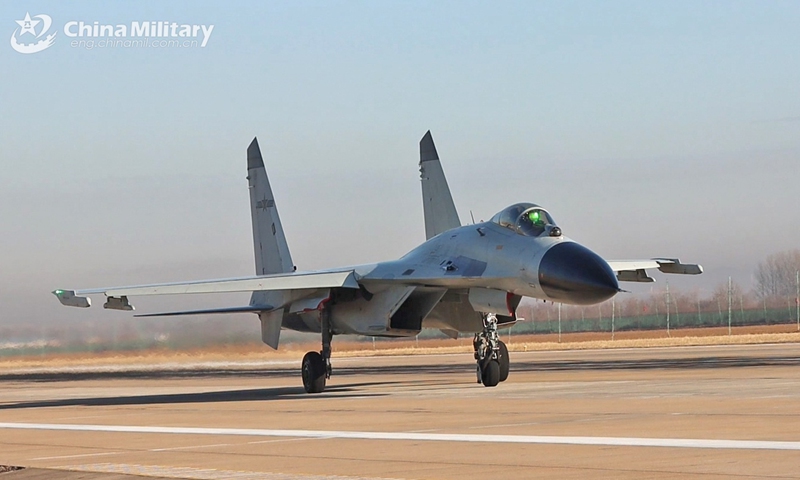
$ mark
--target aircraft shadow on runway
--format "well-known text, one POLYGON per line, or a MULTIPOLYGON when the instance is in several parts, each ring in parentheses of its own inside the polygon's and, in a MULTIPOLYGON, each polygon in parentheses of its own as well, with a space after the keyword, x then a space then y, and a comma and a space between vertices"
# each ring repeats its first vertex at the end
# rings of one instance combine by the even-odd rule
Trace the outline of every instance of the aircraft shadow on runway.
MULTIPOLYGON (((158 379, 191 379, 214 378, 290 378, 300 380, 299 364, 297 369, 270 369, 266 368, 250 369, 235 369, 195 368, 182 370, 172 369, 153 369, 114 371, 91 371, 83 372, 65 371, 0 374, 0 381, 50 382, 61 381, 75 381, 129 379, 153 380, 158 379)), ((338 367, 334 364, 334 378, 356 375, 373 375, 378 376, 390 374, 402 374, 415 375, 420 373, 433 374, 474 373, 474 364, 419 365, 338 367)))
POLYGON ((358 390, 364 387, 388 384, 393 382, 370 382, 358 384, 332 385, 321 395, 307 395, 302 386, 294 387, 284 387, 188 393, 100 397, 72 398, 20 402, 0 404, 0 410, 54 407, 83 406, 115 406, 138 405, 174 404, 264 401, 296 398, 311 399, 319 399, 327 397, 344 398, 353 397, 382 396, 386 394, 371 392, 365 392, 358 390))

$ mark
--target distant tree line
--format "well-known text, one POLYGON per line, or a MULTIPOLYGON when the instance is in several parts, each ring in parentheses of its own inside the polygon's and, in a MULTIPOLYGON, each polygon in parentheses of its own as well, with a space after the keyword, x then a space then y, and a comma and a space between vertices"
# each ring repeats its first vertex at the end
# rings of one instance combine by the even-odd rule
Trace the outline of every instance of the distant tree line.
POLYGON ((768 256, 765 261, 759 263, 755 275, 756 284, 755 291, 759 298, 763 299, 773 297, 780 297, 795 296, 797 291, 797 272, 800 271, 800 249, 780 252, 768 256))

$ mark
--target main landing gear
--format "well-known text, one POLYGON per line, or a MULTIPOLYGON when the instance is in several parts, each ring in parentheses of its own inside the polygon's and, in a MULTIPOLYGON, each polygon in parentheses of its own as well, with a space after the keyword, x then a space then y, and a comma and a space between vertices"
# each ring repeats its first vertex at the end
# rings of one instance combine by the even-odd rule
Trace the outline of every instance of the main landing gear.
POLYGON ((304 389, 308 393, 321 393, 325 388, 326 384, 326 380, 330 378, 332 371, 331 363, 330 359, 331 355, 331 342, 333 335, 330 323, 330 310, 326 308, 321 312, 322 348, 321 352, 308 352, 304 357, 302 363, 302 377, 304 389))
MULTIPOLYGON (((487 387, 493 387, 506 380, 509 374, 509 355, 507 347, 499 338, 497 327, 497 315, 489 313, 483 316, 483 330, 476 334, 473 341, 474 355, 477 365, 477 382, 487 387)), ((308 393, 319 393, 325 390, 326 382, 332 374, 331 359, 331 343, 333 335, 330 319, 330 310, 326 308, 321 312, 322 350, 309 352, 304 357, 302 363, 302 377, 304 389, 308 393)))
POLYGON ((474 352, 474 357, 477 363, 477 382, 482 384, 487 387, 493 387, 508 378, 509 370, 509 356, 507 347, 499 338, 497 330, 497 318, 495 314, 488 313, 483 318, 483 330, 475 335, 473 342, 474 352))

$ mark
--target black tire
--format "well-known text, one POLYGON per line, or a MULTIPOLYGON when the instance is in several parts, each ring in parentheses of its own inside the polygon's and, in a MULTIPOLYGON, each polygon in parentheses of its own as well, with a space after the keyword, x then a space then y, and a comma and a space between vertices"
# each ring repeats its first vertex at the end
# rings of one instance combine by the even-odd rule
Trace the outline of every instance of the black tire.
POLYGON ((326 366, 321 354, 317 352, 308 352, 304 357, 302 363, 302 377, 304 389, 308 393, 319 393, 324 390, 326 382, 326 366))
POLYGON ((500 377, 500 367, 499 363, 495 360, 490 360, 486 366, 482 370, 482 382, 485 387, 493 387, 498 385, 500 377))
POLYGON ((500 383, 506 381, 509 375, 510 361, 509 353, 506 345, 502 341, 498 341, 498 361, 500 369, 499 379, 500 383))

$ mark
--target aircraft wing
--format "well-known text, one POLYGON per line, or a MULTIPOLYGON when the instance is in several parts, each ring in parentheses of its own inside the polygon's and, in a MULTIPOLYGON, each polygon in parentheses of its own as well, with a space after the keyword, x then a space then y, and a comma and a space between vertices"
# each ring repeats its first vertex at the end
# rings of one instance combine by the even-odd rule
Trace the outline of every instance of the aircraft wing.
POLYGON ((127 296, 149 295, 192 294, 232 292, 272 291, 283 290, 313 290, 325 288, 359 288, 355 272, 351 270, 311 272, 293 272, 289 273, 226 279, 209 280, 143 285, 74 290, 58 289, 53 292, 64 306, 89 307, 92 303, 87 295, 103 294, 109 299, 103 307, 121 310, 134 310, 127 302, 127 296))
POLYGON ((607 261, 612 270, 617 273, 618 281, 643 282, 654 282, 655 280, 647 275, 646 269, 657 269, 663 273, 697 275, 703 272, 702 266, 697 264, 682 264, 679 259, 659 258, 645 260, 635 260, 607 261))

